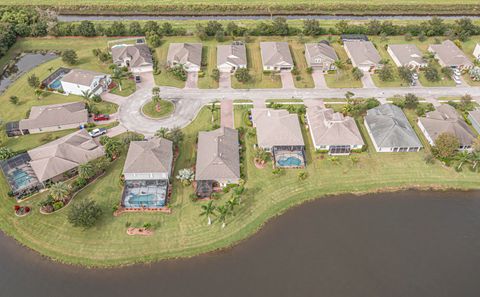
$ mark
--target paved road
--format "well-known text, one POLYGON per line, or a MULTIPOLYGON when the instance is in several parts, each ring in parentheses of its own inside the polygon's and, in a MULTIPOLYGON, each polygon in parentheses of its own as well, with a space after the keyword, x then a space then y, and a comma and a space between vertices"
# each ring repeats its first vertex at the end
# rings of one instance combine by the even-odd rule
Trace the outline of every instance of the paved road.
POLYGON ((176 107, 174 113, 167 118, 156 120, 145 117, 141 112, 141 107, 151 99, 151 90, 154 85, 152 73, 142 75, 142 83, 137 85, 137 91, 126 99, 108 95, 102 97, 106 100, 120 104, 118 120, 128 131, 135 131, 150 136, 161 127, 171 128, 187 126, 195 117, 202 106, 216 100, 252 99, 255 105, 263 105, 266 99, 312 99, 335 98, 343 98, 347 91, 352 91, 356 97, 368 98, 375 97, 383 103, 390 97, 412 93, 433 103, 438 104, 437 97, 472 95, 480 104, 480 87, 438 87, 426 88, 422 87, 406 88, 376 88, 308 89, 189 89, 180 89, 172 87, 161 87, 161 97, 172 101, 176 107))

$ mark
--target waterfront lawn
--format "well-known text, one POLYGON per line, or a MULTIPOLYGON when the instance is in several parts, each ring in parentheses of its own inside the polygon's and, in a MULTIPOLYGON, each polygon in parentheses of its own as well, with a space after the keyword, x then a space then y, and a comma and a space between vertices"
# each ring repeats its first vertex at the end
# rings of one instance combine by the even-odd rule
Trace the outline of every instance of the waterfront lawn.
POLYGON ((113 89, 110 92, 116 95, 122 96, 126 97, 131 95, 132 94, 136 91, 136 84, 133 78, 130 78, 126 79, 122 79, 121 81, 122 85, 122 89, 120 92, 120 88, 117 86, 113 89))
POLYGON ((156 104, 152 101, 149 102, 144 105, 142 109, 143 113, 147 116, 151 118, 156 118, 156 119, 160 118, 165 117, 173 113, 175 107, 173 103, 169 101, 165 100, 161 100, 160 104, 159 102, 160 107, 160 111, 157 112, 156 108, 156 104))

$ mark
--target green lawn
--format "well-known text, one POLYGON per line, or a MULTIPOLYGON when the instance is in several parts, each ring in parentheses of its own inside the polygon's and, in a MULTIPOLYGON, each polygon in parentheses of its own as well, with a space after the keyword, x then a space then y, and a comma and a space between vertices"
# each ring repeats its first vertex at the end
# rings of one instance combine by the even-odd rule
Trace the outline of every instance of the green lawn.
POLYGON ((122 86, 122 90, 120 92, 120 90, 119 86, 118 86, 111 90, 111 93, 121 96, 127 97, 128 96, 132 94, 136 91, 136 84, 133 78, 129 79, 122 79, 121 82, 122 86))
MULTIPOLYGON (((208 227, 205 219, 199 216, 201 202, 192 202, 189 197, 193 191, 192 187, 183 187, 175 180, 173 184, 172 214, 144 213, 132 213, 114 217, 112 208, 119 203, 122 191, 119 180, 125 156, 123 155, 103 177, 80 193, 76 200, 88 198, 94 199, 105 212, 95 227, 87 231, 71 227, 66 219, 67 211, 47 216, 39 215, 37 203, 46 195, 42 194, 24 203, 33 206, 32 214, 24 218, 14 217, 13 210, 14 201, 3 194, 0 198, 0 227, 8 234, 13 236, 23 244, 59 261, 90 266, 104 266, 154 261, 171 257, 190 256, 227 246, 246 238, 255 232, 270 218, 299 203, 330 194, 349 193, 360 193, 387 189, 391 190, 404 187, 479 188, 478 174, 467 171, 458 173, 453 169, 436 164, 428 165, 422 160, 424 153, 376 153, 370 149, 367 153, 356 154, 360 161, 356 164, 352 163, 349 157, 341 157, 337 165, 323 155, 314 153, 308 135, 304 129, 304 135, 307 146, 308 166, 305 170, 286 170, 281 176, 273 176, 270 167, 258 170, 253 164, 253 145, 256 138, 247 136, 246 145, 245 173, 247 181, 245 194, 235 216, 229 217, 226 228, 222 229, 218 223, 208 227), (127 223, 138 225, 150 222, 156 229, 152 237, 132 237, 125 234, 127 223), (307 180, 299 181, 297 177, 300 171, 308 172, 307 180)), ((175 168, 175 174, 179 169, 193 166, 195 162, 195 144, 198 131, 212 129, 211 114, 205 107, 193 123, 184 129, 185 136, 175 168)), ((241 119, 247 108, 236 106, 235 111, 235 123, 239 126, 246 126, 241 119)), ((4 179, 0 177, 0 191, 6 194, 7 186, 4 179)), ((220 197, 216 204, 222 203, 231 196, 227 194, 220 197)), ((218 114, 214 123, 218 124, 218 114)), ((360 129, 365 133, 364 126, 360 129)))
POLYGON ((76 129, 68 129, 66 130, 43 133, 25 135, 23 136, 4 138, 4 142, 2 142, 2 146, 9 147, 12 151, 17 152, 21 152, 26 151, 47 143, 54 140, 76 131, 76 129))
POLYGON ((352 65, 347 63, 348 57, 342 45, 337 42, 331 42, 331 46, 335 49, 339 59, 343 61, 346 68, 342 70, 338 70, 334 73, 326 73, 325 76, 326 83, 329 88, 359 88, 363 87, 361 80, 355 80, 351 73, 352 69, 352 65))
POLYGON ((217 50, 216 48, 216 44, 208 44, 203 46, 202 54, 207 61, 207 66, 201 68, 203 73, 204 73, 203 77, 198 77, 198 87, 202 89, 216 89, 219 85, 218 81, 214 80, 212 77, 213 70, 217 68, 216 59, 217 50))
POLYGON ((101 114, 113 114, 117 112, 118 110, 118 105, 110 102, 104 101, 103 101, 99 103, 94 103, 94 106, 99 110, 97 111, 101 114))
POLYGON ((161 100, 160 104, 159 102, 160 107, 160 111, 157 112, 156 108, 156 104, 152 101, 149 102, 145 104, 142 108, 142 112, 147 116, 151 118, 156 118, 156 119, 160 118, 165 117, 173 113, 175 107, 173 103, 169 101, 165 100, 161 100))

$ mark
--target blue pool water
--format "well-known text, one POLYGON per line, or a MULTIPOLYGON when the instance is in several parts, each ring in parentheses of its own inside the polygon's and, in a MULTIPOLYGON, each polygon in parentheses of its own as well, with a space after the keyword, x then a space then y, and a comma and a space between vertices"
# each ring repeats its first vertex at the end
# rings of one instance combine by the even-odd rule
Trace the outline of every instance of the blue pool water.
POLYGON ((277 164, 280 166, 285 167, 291 167, 300 166, 302 165, 302 161, 299 158, 291 156, 286 158, 281 158, 277 160, 277 164))
POLYGON ((130 196, 128 199, 128 203, 130 207, 143 207, 141 206, 149 207, 153 207, 158 206, 156 207, 164 206, 165 202, 164 200, 157 199, 155 194, 142 194, 138 195, 134 194, 130 194, 130 196))
POLYGON ((27 173, 20 169, 16 169, 12 174, 12 177, 15 182, 15 183, 17 186, 17 188, 21 188, 27 186, 30 181, 32 177, 27 173))
POLYGON ((48 87, 55 90, 60 90, 62 87, 60 80, 61 79, 57 79, 51 83, 50 84, 48 87))

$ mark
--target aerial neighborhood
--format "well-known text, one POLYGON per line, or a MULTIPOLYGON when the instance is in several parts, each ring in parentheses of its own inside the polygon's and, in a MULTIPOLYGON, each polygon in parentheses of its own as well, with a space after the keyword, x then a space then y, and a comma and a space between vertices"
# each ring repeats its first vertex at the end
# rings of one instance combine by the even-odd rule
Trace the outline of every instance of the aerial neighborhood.
MULTIPOLYGON (((15 45, 7 52, 12 62, 0 65, 6 69, 21 68, 23 59, 43 59, 10 80, 4 89, 0 83, 2 134, 0 141, 0 188, 15 213, 9 220, 20 218, 25 208, 40 213, 23 221, 44 219, 49 224, 80 226, 97 241, 115 242, 114 247, 131 243, 137 247, 149 246, 149 250, 173 246, 178 255, 192 247, 203 253, 241 240, 258 228, 263 222, 293 205, 324 195, 372 192, 391 189, 476 186, 480 164, 480 31, 465 38, 455 21, 443 24, 458 34, 421 29, 437 24, 433 21, 418 22, 413 33, 408 25, 395 24, 396 32, 372 30, 378 22, 341 23, 321 29, 319 21, 289 22, 282 17, 254 25, 207 21, 185 29, 167 22, 150 21, 106 24, 85 21, 69 25, 71 30, 107 30, 102 33, 70 37, 65 33, 56 33, 55 38, 19 35, 15 45), (203 240, 212 246, 200 246, 203 240)), ((122 264, 138 261, 122 250, 122 264)), ((42 223, 48 238, 55 238, 55 233, 42 223)), ((137 259, 141 262, 157 259, 155 250, 153 256, 137 259)), ((379 23, 389 28, 390 22, 379 23)), ((57 30, 66 30, 63 23, 57 30)))

